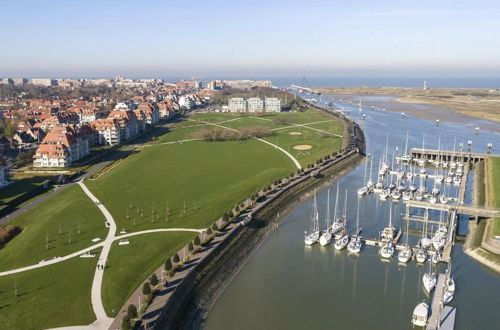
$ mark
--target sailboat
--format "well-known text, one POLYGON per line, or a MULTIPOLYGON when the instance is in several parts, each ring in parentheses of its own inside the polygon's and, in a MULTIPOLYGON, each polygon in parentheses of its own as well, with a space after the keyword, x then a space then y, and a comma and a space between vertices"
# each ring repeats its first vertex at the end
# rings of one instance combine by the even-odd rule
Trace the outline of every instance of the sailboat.
POLYGON ((316 191, 314 191, 313 204, 311 215, 311 223, 312 229, 311 233, 308 234, 306 230, 305 235, 305 244, 307 245, 311 245, 319 241, 320 236, 319 225, 319 216, 317 208, 316 191))
POLYGON ((427 235, 427 221, 425 221, 424 226, 424 231, 423 236, 420 241, 422 247, 425 249, 429 248, 431 246, 432 242, 431 237, 430 239, 427 235))
POLYGON ((403 248, 398 254, 398 261, 402 263, 406 263, 411 259, 412 255, 413 252, 411 248, 408 244, 409 232, 409 221, 406 221, 406 227, 405 244, 403 248))
POLYGON ((370 176, 368 181, 366 185, 366 186, 368 189, 368 191, 372 191, 375 186, 375 184, 372 178, 372 172, 373 158, 374 157, 370 156, 370 176))
POLYGON ((325 246, 331 243, 332 238, 332 234, 330 224, 330 191, 328 188, 327 195, 327 207, 325 221, 325 231, 322 233, 319 241, 321 246, 325 246))
POLYGON ((404 153, 400 158, 400 160, 406 162, 410 162, 412 161, 412 157, 411 154, 408 154, 408 141, 409 133, 407 129, 407 132, 405 146, 404 153))
POLYGON ((437 279, 435 273, 432 272, 431 264, 429 261, 429 272, 424 274, 423 277, 423 284, 425 289, 428 294, 430 294, 435 287, 436 285, 437 279))
POLYGON ((360 236, 359 223, 359 206, 360 202, 358 198, 357 207, 356 228, 356 236, 351 238, 350 242, 347 246, 348 251, 352 253, 358 253, 361 251, 363 242, 360 236))
POLYGON ((446 242, 446 235, 448 230, 446 226, 442 226, 442 219, 443 213, 444 212, 440 211, 439 222, 439 226, 432 239, 432 244, 434 248, 436 251, 440 251, 444 246, 446 242))
POLYGON ((362 196, 368 193, 369 191, 369 189, 367 185, 366 185, 367 167, 368 162, 366 162, 365 165, 364 178, 363 182, 363 186, 357 190, 357 192, 358 196, 362 196))
POLYGON ((340 216, 339 218, 337 213, 338 207, 339 186, 339 184, 337 184, 336 199, 335 203, 334 216, 334 220, 331 227, 331 233, 334 234, 335 234, 341 230, 342 230, 344 224, 340 216))
POLYGON ((385 227, 381 234, 381 240, 384 244, 385 243, 381 249, 380 250, 380 255, 384 258, 391 258, 395 251, 395 249, 392 242, 396 234, 396 229, 392 224, 392 204, 389 205, 390 210, 389 219, 389 226, 385 227))
POLYGON ((451 259, 448 265, 447 274, 448 278, 445 285, 446 285, 446 290, 444 294, 443 301, 444 304, 448 304, 453 298, 455 290, 455 282, 452 276, 451 275, 451 259))
POLYGON ((349 236, 347 233, 347 190, 346 188, 345 197, 344 214, 343 218, 344 226, 342 231, 340 237, 337 238, 335 242, 334 247, 336 250, 341 250, 347 246, 349 242, 349 236))
POLYGON ((425 327, 427 323, 429 314, 429 307, 426 303, 422 302, 416 306, 413 312, 412 320, 411 323, 415 326, 421 327, 425 327))

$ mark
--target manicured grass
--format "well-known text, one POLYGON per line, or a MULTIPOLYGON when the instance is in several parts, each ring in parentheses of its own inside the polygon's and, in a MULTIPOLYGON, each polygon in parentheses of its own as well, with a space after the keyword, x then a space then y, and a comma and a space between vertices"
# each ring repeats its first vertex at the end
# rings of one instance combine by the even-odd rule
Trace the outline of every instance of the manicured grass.
POLYGON ((55 327, 90 324, 96 319, 91 305, 91 286, 96 264, 96 258, 74 258, 57 264, 17 274, 0 277, 0 328, 12 330, 17 329, 43 329, 55 327), (16 285, 18 297, 14 294, 16 285))
POLYGON ((84 193, 79 186, 74 185, 36 207, 9 221, 10 224, 22 226, 23 231, 0 250, 0 270, 4 271, 30 265, 57 256, 63 256, 94 244, 91 240, 96 237, 105 238, 107 230, 104 224, 104 217, 99 210, 84 193), (45 248, 47 236, 49 240, 49 249, 45 248))
POLYGON ((182 144, 159 144, 145 148, 141 151, 96 180, 88 180, 87 185, 106 206, 113 215, 119 229, 125 228, 128 232, 154 228, 176 227, 205 228, 229 209, 278 177, 287 175, 295 169, 288 157, 270 146, 255 140, 243 142, 230 141, 224 142, 215 142, 195 141, 182 144), (168 219, 166 215, 167 205, 169 209, 168 219))
POLYGON ((118 246, 118 241, 114 243, 109 256, 108 261, 103 280, 103 301, 106 311, 109 316, 115 316, 126 301, 141 284, 146 279, 160 266, 165 262, 166 258, 171 256, 184 246, 187 242, 195 237, 195 233, 183 232, 162 232, 158 233, 151 233, 128 238, 130 244, 118 246))
MULTIPOLYGON (((492 202, 494 207, 500 208, 500 157, 491 157, 492 174, 493 176, 491 184, 493 185, 493 198, 492 202)), ((496 218, 494 228, 494 235, 500 235, 500 218, 496 218)))
POLYGON ((0 206, 8 203, 12 200, 27 192, 36 188, 45 182, 52 177, 48 176, 33 176, 35 177, 23 178, 17 180, 5 187, 0 189, 0 206))

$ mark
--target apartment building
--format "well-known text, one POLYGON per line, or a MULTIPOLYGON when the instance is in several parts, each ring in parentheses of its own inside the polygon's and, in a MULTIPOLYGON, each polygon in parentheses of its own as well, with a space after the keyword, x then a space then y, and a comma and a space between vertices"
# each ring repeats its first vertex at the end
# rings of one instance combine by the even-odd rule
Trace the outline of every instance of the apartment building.
POLYGON ((248 98, 247 101, 247 111, 250 112, 262 112, 264 109, 264 101, 260 98, 256 98, 248 98))
POLYGON ((232 98, 228 100, 228 108, 230 112, 245 112, 247 109, 247 102, 245 99, 241 98, 232 98))
POLYGON ((264 103, 266 113, 267 112, 280 112, 281 110, 281 103, 280 99, 276 98, 265 98, 264 103))

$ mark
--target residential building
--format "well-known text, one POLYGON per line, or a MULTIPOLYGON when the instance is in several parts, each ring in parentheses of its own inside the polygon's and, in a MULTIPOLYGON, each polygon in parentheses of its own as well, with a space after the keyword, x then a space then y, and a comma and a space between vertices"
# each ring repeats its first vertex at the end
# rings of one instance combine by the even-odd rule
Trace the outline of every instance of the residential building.
POLYGON ((90 154, 88 138, 84 137, 78 132, 78 128, 75 126, 58 126, 53 128, 45 137, 42 143, 37 150, 34 156, 33 167, 68 167, 78 160, 90 154))
POLYGON ((190 95, 184 95, 180 97, 178 103, 179 103, 179 107, 183 110, 188 110, 194 107, 195 105, 195 103, 193 99, 190 95))
POLYGON ((250 112, 260 112, 264 111, 264 101, 260 98, 256 97, 254 98, 248 98, 247 101, 247 111, 250 112))
POLYGON ((281 102, 279 98, 265 98, 264 103, 266 112, 280 112, 281 110, 281 102))
POLYGON ((119 145, 122 141, 121 134, 121 130, 119 122, 117 119, 99 119, 92 122, 91 126, 96 133, 96 143, 100 145, 119 145))
POLYGON ((230 112, 243 112, 247 110, 247 102, 245 99, 241 98, 232 98, 228 100, 228 108, 230 112))
POLYGON ((2 187, 8 184, 8 173, 6 169, 7 165, 7 164, 3 156, 0 155, 0 187, 2 187))

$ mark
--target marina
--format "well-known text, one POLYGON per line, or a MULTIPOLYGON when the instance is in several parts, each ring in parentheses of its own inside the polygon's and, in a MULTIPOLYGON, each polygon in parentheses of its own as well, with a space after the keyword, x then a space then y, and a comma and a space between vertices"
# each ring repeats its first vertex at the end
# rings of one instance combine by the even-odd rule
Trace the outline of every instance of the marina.
MULTIPOLYGON (((471 190, 475 164, 485 158, 488 152, 468 153, 450 152, 438 145, 438 139, 428 142, 424 152, 404 146, 406 137, 410 145, 419 145, 418 138, 411 135, 409 125, 422 125, 425 136, 431 136, 436 129, 434 123, 409 117, 404 118, 404 126, 387 136, 388 124, 397 115, 364 106, 361 112, 354 103, 349 115, 360 119, 367 138, 367 162, 339 181, 341 190, 347 189, 349 193, 347 205, 351 240, 361 239, 364 247, 357 253, 333 248, 336 236, 332 236, 331 246, 316 244, 309 246, 296 242, 297 234, 303 232, 305 219, 310 219, 311 202, 304 202, 284 217, 283 223, 249 261, 222 295, 209 315, 205 327, 215 330, 222 314, 225 322, 238 319, 239 327, 242 317, 247 323, 242 329, 281 327, 300 329, 313 324, 317 327, 328 327, 328 320, 322 315, 331 315, 337 320, 335 325, 377 329, 402 329, 411 327, 412 311, 419 302, 426 301, 429 308, 428 329, 466 329, 471 327, 471 312, 474 325, 483 324, 480 315, 491 313, 491 309, 479 309, 483 299, 494 301, 491 291, 483 287, 485 283, 493 287, 499 287, 496 279, 464 254, 461 243, 456 242, 456 234, 466 235, 468 221, 474 221, 478 217, 496 215, 498 210, 471 205, 471 190), (397 259, 381 257, 380 250, 386 243, 380 237, 382 228, 387 225, 391 210, 396 233, 391 242, 397 259), (453 157, 463 163, 459 181, 447 183, 445 179, 450 171, 434 161, 448 159, 448 167, 453 157), (250 319, 242 314, 251 307, 245 302, 235 310, 235 295, 250 290, 257 290, 246 298, 260 306, 251 314, 258 313, 259 319, 250 319), (458 281, 458 289, 451 303, 442 303, 447 291, 441 287, 452 274, 458 281), (422 277, 430 264, 436 277, 435 289, 428 296, 423 288, 422 277), (297 316, 278 325, 273 321, 290 309, 297 311, 297 316), (416 260, 424 241, 430 246, 426 248, 425 263, 416 260), (262 299, 265 290, 272 290, 278 296, 263 304, 262 299), (464 298, 468 291, 481 292, 482 299, 464 298), (266 283, 255 282, 250 276, 265 273, 266 283), (398 262, 398 254, 403 251, 412 251, 408 261, 403 258, 398 262), (361 313, 363 320, 349 312, 354 305, 361 313), (360 194, 359 187, 369 187, 370 176, 374 182, 373 186, 360 194), (415 189, 410 198, 403 198, 413 184, 415 189), (401 161, 401 155, 411 155, 412 162, 401 161), (389 196, 384 200, 378 196, 390 188, 389 196), (303 294, 304 290, 315 293, 314 300, 303 294), (413 196, 425 188, 422 199, 418 200, 413 196), (401 143, 407 151, 399 152, 395 143, 401 143), (446 234, 440 234, 439 227, 447 227, 446 234), (390 326, 378 320, 392 319, 390 326), (471 278, 481 278, 484 283, 479 283, 471 278), (288 272, 291 266, 294 270, 293 275, 288 272), (361 114, 368 114, 364 121, 361 114), (230 305, 232 316, 227 313, 230 305), (329 306, 328 311, 321 306, 329 306)), ((464 137, 460 127, 441 123, 438 129, 444 140, 471 139, 475 149, 481 146, 487 149, 489 141, 494 141, 487 131, 464 137)), ((337 182, 332 182, 329 189, 316 191, 319 219, 325 218, 326 200, 330 201, 327 190, 334 191, 337 182)), ((334 107, 350 107, 335 100, 334 107)), ((345 204, 341 194, 339 205, 345 204)))

